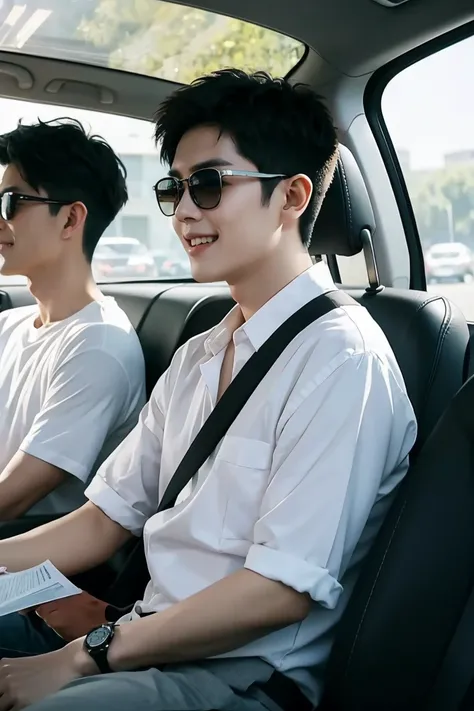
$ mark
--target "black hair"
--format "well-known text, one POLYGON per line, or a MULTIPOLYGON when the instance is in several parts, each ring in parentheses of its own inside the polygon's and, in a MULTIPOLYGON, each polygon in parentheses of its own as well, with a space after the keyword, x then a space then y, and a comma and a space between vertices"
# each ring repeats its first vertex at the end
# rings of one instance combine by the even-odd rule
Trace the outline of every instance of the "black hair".
MULTIPOLYGON (((86 258, 90 263, 98 241, 128 199, 126 183, 126 170, 122 162, 107 143, 100 137, 87 134, 81 123, 74 119, 62 118, 57 120, 26 125, 20 122, 15 130, 0 136, 0 164, 4 166, 11 164, 16 166, 26 183, 37 192, 41 188, 52 199, 84 202, 88 212, 84 227, 83 251, 86 258)), ((57 214, 61 207, 50 205, 51 214, 57 214)))
MULTIPOLYGON (((162 103, 155 116, 156 124, 155 137, 157 144, 161 143, 161 158, 166 164, 172 165, 179 142, 186 132, 201 125, 213 125, 233 139, 240 155, 253 162, 260 172, 282 173, 291 176, 301 173, 305 174, 313 181, 313 193, 310 203, 300 219, 299 229, 304 246, 309 246, 314 225, 326 192, 333 177, 338 155, 338 140, 331 116, 321 98, 309 86, 298 84, 293 86, 286 79, 274 79, 264 72, 250 74, 234 69, 224 69, 195 80, 192 84, 180 88, 162 103)), ((279 180, 262 180, 262 199, 264 204, 268 202, 279 180)))

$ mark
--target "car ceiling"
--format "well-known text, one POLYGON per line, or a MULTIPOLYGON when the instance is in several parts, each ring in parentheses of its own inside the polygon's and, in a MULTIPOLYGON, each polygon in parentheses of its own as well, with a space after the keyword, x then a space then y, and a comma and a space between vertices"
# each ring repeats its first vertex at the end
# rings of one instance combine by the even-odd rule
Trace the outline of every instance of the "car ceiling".
MULTIPOLYGON (((474 20, 474 0, 411 0, 395 8, 382 7, 372 0, 194 0, 181 4, 230 15, 268 27, 301 40, 311 49, 292 75, 294 80, 305 81, 316 87, 321 87, 344 77, 358 77, 371 74, 374 70, 400 55, 433 38, 474 20)), ((141 118, 151 119, 160 101, 175 88, 175 84, 158 79, 125 72, 8 52, 0 50, 0 63, 9 63, 28 71, 32 80, 29 86, 20 87, 14 77, 0 70, 0 96, 92 109, 141 118), (58 79, 65 80, 59 91, 51 92, 51 83, 58 79)))
POLYGON ((195 0, 191 3, 185 2, 179 3, 235 16, 248 21, 267 26, 301 40, 315 51, 323 61, 342 73, 353 76, 369 73, 397 56, 438 35, 474 19, 474 0, 413 0, 394 8, 382 7, 372 0, 257 0, 206 0, 199 2, 195 0))

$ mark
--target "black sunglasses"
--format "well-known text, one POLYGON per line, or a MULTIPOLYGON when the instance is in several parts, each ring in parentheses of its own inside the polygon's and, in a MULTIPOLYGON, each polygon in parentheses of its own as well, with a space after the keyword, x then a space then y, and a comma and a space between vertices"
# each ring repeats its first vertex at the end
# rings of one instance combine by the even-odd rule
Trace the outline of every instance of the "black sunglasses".
POLYGON ((3 220, 8 221, 14 218, 17 209, 20 202, 27 202, 47 204, 64 205, 72 204, 73 201, 56 200, 43 197, 27 195, 8 191, 0 194, 0 216, 3 220))
POLYGON ((281 179, 289 177, 283 174, 273 174, 250 171, 232 170, 212 168, 203 168, 194 172, 187 178, 180 179, 175 177, 168 177, 160 179, 153 188, 160 209, 165 216, 174 216, 185 189, 184 184, 188 183, 189 193, 195 205, 201 209, 215 209, 219 204, 222 197, 223 177, 230 176, 248 177, 262 179, 281 179))

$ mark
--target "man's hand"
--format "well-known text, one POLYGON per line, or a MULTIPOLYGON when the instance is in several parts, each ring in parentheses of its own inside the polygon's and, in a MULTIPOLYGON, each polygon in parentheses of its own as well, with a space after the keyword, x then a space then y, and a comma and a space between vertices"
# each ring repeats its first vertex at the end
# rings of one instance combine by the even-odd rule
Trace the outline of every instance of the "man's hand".
POLYGON ((50 627, 65 640, 69 642, 84 636, 95 627, 106 623, 105 611, 108 604, 85 592, 81 594, 41 605, 36 610, 37 615, 50 627))
POLYGON ((58 691, 72 681, 83 676, 97 674, 98 670, 94 662, 82 648, 83 640, 81 639, 57 651, 42 655, 17 659, 0 659, 0 711, 18 711, 27 707, 58 691))

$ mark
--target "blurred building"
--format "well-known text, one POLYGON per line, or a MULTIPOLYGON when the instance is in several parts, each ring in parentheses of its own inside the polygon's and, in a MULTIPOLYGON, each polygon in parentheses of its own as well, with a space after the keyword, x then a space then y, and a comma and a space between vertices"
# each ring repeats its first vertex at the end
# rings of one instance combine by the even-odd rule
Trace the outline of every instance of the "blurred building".
POLYGON ((444 160, 446 168, 447 167, 455 165, 474 165, 474 149, 466 149, 468 150, 455 151, 444 155, 444 160))

